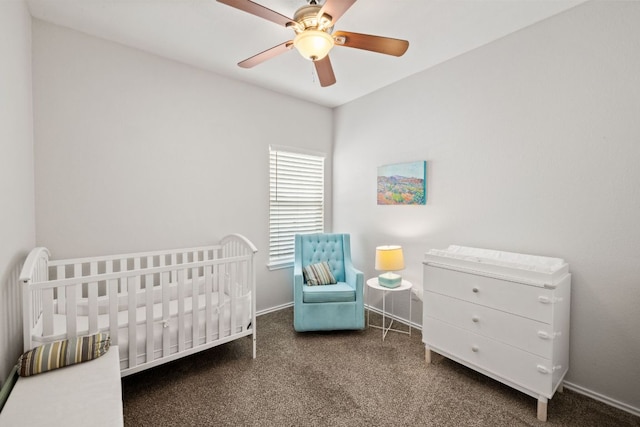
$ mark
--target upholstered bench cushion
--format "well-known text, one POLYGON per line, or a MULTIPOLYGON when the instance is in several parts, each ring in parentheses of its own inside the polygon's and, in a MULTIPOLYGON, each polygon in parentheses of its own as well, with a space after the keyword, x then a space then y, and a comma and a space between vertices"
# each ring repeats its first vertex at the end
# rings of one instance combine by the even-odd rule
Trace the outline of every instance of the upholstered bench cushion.
POLYGON ((119 354, 118 346, 113 346, 103 356, 87 362, 49 371, 41 374, 27 377, 19 377, 0 415, 0 426, 18 426, 41 427, 59 426, 70 427, 113 427, 124 426, 119 354))
POLYGON ((302 289, 303 291, 303 302, 308 303, 344 302, 353 302, 356 298, 354 289, 346 283, 342 282, 338 282, 337 284, 318 286, 313 286, 303 285, 302 289))

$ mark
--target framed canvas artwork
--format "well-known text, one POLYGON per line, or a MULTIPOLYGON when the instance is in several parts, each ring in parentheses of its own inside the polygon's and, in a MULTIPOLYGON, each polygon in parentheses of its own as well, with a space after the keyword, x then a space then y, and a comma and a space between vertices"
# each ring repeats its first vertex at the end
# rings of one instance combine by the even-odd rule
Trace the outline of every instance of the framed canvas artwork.
POLYGON ((377 178, 377 205, 425 205, 427 197, 426 188, 427 161, 411 162, 387 165, 378 167, 377 178))

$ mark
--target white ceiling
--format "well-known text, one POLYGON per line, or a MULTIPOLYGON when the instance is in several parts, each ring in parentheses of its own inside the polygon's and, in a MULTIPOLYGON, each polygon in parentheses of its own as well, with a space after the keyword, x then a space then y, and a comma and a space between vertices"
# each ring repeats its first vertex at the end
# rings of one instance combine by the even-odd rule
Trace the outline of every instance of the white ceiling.
MULTIPOLYGON (((400 58, 338 46, 330 54, 337 81, 333 86, 321 88, 315 76, 313 64, 292 50, 250 69, 243 69, 235 65, 241 60, 293 38, 294 31, 212 0, 26 0, 33 17, 169 58, 239 80, 330 107, 338 106, 502 37, 581 3, 586 0, 358 0, 336 24, 335 29, 404 39, 411 42, 407 53, 400 58)), ((306 0, 254 0, 258 3, 291 18, 297 8, 306 4, 306 0)))

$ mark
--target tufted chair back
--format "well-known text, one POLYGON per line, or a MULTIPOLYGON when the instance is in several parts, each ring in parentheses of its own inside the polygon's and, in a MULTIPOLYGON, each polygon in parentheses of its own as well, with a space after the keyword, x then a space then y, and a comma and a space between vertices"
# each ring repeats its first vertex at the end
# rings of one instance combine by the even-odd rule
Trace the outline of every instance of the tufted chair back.
POLYGON ((301 257, 302 267, 312 264, 325 261, 328 263, 334 276, 338 282, 345 282, 345 238, 347 239, 346 244, 348 247, 348 235, 340 234, 330 234, 320 233, 318 234, 308 234, 295 236, 300 240, 298 246, 301 251, 301 257))

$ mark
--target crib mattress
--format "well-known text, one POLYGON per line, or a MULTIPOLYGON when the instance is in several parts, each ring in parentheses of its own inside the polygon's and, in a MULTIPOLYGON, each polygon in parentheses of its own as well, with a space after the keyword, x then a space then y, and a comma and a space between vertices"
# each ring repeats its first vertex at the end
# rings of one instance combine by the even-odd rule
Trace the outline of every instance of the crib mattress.
MULTIPOLYGON (((226 293, 212 292, 212 296, 209 340, 216 340, 240 332, 251 324, 251 293, 235 298, 235 306, 233 310, 236 329, 232 330, 231 315, 232 317, 231 299, 226 293), (222 317, 218 314, 222 310, 222 317)), ((169 313, 163 315, 163 306, 161 302, 153 305, 153 345, 154 353, 151 361, 167 356, 163 349, 164 328, 169 330, 169 355, 179 352, 178 337, 178 300, 170 300, 169 305, 169 313)), ((118 337, 112 337, 112 344, 119 347, 121 369, 133 367, 129 360, 129 311, 118 311, 118 337)), ((146 306, 136 307, 136 326, 135 330, 136 344, 136 365, 148 362, 146 354, 147 343, 146 306)), ((192 332, 193 318, 193 299, 189 297, 184 297, 184 350, 194 347, 192 332)), ((198 324, 199 336, 195 337, 196 345, 206 343, 206 295, 198 295, 196 309, 198 324)), ((66 333, 66 314, 54 314, 54 332, 52 336, 47 338, 46 342, 64 337, 66 333)), ((88 316, 76 316, 78 336, 89 334, 89 321, 88 316)), ((98 318, 98 329, 105 332, 109 332, 109 314, 100 314, 98 318)), ((42 342, 42 324, 41 319, 34 328, 33 341, 42 342)))
POLYGON ((478 248, 452 245, 445 249, 431 249, 425 255, 424 264, 441 266, 476 273, 503 278, 542 287, 555 287, 569 272, 569 266, 563 259, 478 248))
POLYGON ((111 347, 107 353, 94 360, 28 377, 19 378, 12 391, 9 398, 0 415, 0 426, 28 426, 32 427, 57 426, 73 427, 78 426, 114 427, 123 425, 123 411, 121 386, 117 347, 111 347))

